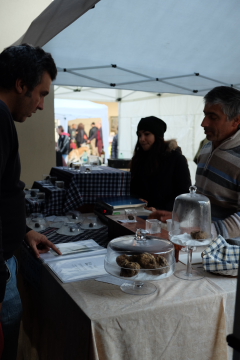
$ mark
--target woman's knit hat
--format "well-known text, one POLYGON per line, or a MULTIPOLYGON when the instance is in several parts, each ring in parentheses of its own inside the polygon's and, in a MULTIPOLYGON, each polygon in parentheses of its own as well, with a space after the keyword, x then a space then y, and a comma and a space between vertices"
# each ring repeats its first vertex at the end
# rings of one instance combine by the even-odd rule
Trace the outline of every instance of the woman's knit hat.
POLYGON ((137 135, 140 130, 150 131, 153 134, 163 138, 164 136, 165 130, 166 132, 167 127, 166 123, 162 120, 161 119, 154 116, 150 116, 148 117, 142 118, 138 124, 137 131, 137 135))

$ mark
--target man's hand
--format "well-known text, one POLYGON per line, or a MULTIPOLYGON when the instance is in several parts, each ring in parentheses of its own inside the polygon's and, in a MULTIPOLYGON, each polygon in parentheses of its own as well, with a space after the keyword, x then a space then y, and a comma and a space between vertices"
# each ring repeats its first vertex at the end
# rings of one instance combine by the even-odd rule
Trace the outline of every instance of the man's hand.
POLYGON ((139 200, 146 203, 146 206, 145 204, 144 209, 151 211, 156 211, 156 208, 152 207, 148 207, 148 201, 144 199, 140 198, 139 200))
POLYGON ((47 253, 50 249, 51 248, 60 255, 62 255, 62 254, 58 248, 50 241, 48 240, 46 236, 37 232, 33 230, 31 230, 25 235, 25 239, 34 252, 37 258, 39 258, 40 254, 43 253, 47 253))
POLYGON ((152 207, 149 207, 145 206, 144 209, 154 212, 157 211, 156 208, 152 207))
POLYGON ((172 219, 172 212, 167 211, 163 210, 159 210, 155 211, 151 214, 149 215, 149 219, 157 219, 161 221, 162 222, 166 222, 167 219, 172 219))

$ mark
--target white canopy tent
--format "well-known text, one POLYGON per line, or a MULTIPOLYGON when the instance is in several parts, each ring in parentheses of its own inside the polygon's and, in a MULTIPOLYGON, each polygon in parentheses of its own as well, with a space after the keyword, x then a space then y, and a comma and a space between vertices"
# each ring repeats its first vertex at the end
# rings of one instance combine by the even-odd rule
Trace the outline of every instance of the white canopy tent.
POLYGON ((204 95, 208 90, 220 84, 227 85, 240 86, 239 56, 240 49, 237 42, 237 34, 240 11, 240 2, 236 0, 223 1, 219 0, 170 0, 166 1, 158 0, 100 0, 55 0, 32 24, 26 33, 17 43, 25 42, 42 46, 53 55, 59 69, 59 74, 55 84, 138 90, 165 93, 197 94, 204 95))
POLYGON ((200 110, 193 109, 194 102, 190 96, 185 99, 171 97, 165 100, 163 93, 202 96, 215 86, 224 85, 240 88, 240 48, 237 41, 238 26, 240 13, 240 2, 236 0, 223 1, 219 0, 170 0, 166 1, 160 0, 55 0, 32 24, 26 33, 17 43, 27 42, 36 45, 43 46, 45 50, 51 52, 60 71, 54 84, 67 86, 116 89, 116 99, 121 103, 119 118, 120 147, 126 157, 131 152, 135 141, 134 134, 137 121, 143 116, 155 115, 161 117, 168 123, 169 137, 177 137, 181 147, 188 143, 186 157, 191 158, 203 136, 199 126, 202 109, 202 98, 200 110), (137 105, 132 102, 132 108, 125 101, 126 90, 128 95, 133 91, 141 91, 155 93, 156 99, 149 102, 139 101, 137 105), (132 139, 129 143, 129 133, 132 133, 132 139), (170 109, 165 109, 167 103, 170 109), (181 112, 184 107, 186 112, 181 112))
POLYGON ((109 157, 108 150, 109 126, 108 115, 108 108, 106 105, 100 104, 85 100, 72 100, 54 99, 55 116, 55 120, 56 119, 60 120, 61 124, 67 132, 68 126, 68 121, 83 118, 101 118, 102 122, 102 128, 103 142, 105 146, 104 150, 107 158, 109 157))

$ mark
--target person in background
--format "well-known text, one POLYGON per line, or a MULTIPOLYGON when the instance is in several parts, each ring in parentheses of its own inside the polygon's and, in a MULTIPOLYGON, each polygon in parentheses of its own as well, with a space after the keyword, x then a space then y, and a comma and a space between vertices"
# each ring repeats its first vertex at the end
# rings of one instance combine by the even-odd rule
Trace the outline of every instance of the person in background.
POLYGON ((100 157, 101 156, 103 149, 103 144, 102 129, 102 124, 100 123, 98 123, 98 128, 97 135, 96 140, 97 138, 96 145, 98 149, 98 153, 100 157))
POLYGON ((56 130, 59 136, 57 147, 57 153, 58 151, 61 155, 64 161, 63 160, 62 165, 67 166, 68 156, 70 149, 70 136, 69 134, 64 132, 64 130, 63 126, 59 125, 56 130))
POLYGON ((98 129, 94 122, 91 123, 91 128, 89 132, 89 138, 88 143, 90 144, 91 154, 97 156, 98 154, 97 148, 96 145, 97 139, 96 141, 98 129))
POLYGON ((147 207, 151 210, 159 209, 172 210, 175 198, 181 194, 189 192, 189 188, 191 184, 190 174, 186 158, 181 154, 181 150, 178 146, 176 140, 164 141, 164 134, 167 128, 166 122, 154 116, 149 116, 140 120, 137 129, 137 133, 138 139, 135 147, 134 154, 130 164, 131 178, 131 194, 142 199, 148 203, 147 207))
MULTIPOLYGON (((196 173, 196 182, 197 192, 208 197, 211 204, 212 226, 211 232, 214 238, 218 235, 222 235, 226 239, 234 239, 239 246, 240 234, 240 160, 240 91, 231 87, 221 86, 213 89, 205 95, 204 118, 201 125, 204 129, 208 142, 202 149, 198 158, 198 165, 196 173)), ((151 215, 151 218, 157 218, 163 221, 172 217, 171 212, 161 211, 157 211, 151 215)))
POLYGON ((96 139, 96 145, 98 152, 98 156, 101 156, 103 148, 103 144, 102 131, 102 125, 103 124, 99 123, 97 125, 97 131, 88 139, 88 143, 89 143, 94 139, 96 139))
POLYGON ((18 139, 14 121, 22 123, 29 117, 38 110, 43 110, 45 97, 49 94, 52 81, 56 78, 57 68, 51 55, 40 48, 31 46, 26 43, 19 46, 11 46, 5 49, 0 55, 0 121, 1 125, 0 140, 0 256, 0 321, 2 325, 4 340, 0 330, 0 341, 4 346, 1 360, 16 360, 17 355, 18 339, 22 310, 21 300, 17 287, 17 260, 13 255, 20 246, 24 238, 38 258, 40 253, 48 252, 51 247, 59 254, 61 254, 55 245, 50 242, 45 236, 26 227, 24 184, 20 179, 21 168, 18 150, 18 139))
POLYGON ((71 140, 75 140, 76 138, 77 126, 76 124, 72 124, 70 128, 69 126, 69 130, 70 138, 71 140))
POLYGON ((97 125, 96 127, 95 122, 92 122, 91 124, 91 128, 89 132, 89 138, 91 138, 94 134, 95 136, 95 134, 98 130, 97 125))
POLYGON ((69 126, 70 142, 70 150, 75 149, 77 149, 76 134, 77 129, 77 125, 76 124, 72 124, 71 127, 69 126))
POLYGON ((112 146, 112 151, 111 156, 113 159, 117 159, 118 157, 118 134, 117 134, 113 137, 112 146))
POLYGON ((82 123, 78 124, 78 127, 76 133, 76 140, 78 148, 82 146, 82 144, 87 142, 88 138, 86 133, 84 129, 84 125, 85 124, 82 123))

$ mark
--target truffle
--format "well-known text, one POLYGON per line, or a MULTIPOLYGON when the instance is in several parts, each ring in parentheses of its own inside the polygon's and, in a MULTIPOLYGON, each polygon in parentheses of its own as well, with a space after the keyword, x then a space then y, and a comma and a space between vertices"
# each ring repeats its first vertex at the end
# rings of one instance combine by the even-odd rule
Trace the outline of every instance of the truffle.
POLYGON ((120 276, 127 277, 132 277, 138 274, 139 270, 140 270, 140 266, 139 264, 135 262, 131 262, 125 261, 124 265, 124 269, 123 266, 121 269, 120 276))
POLYGON ((130 262, 138 262, 138 259, 139 255, 132 255, 128 257, 130 262))
POLYGON ((195 231, 191 232, 191 235, 192 239, 201 240, 206 239, 208 238, 208 234, 206 232, 202 231, 195 231))
POLYGON ((126 263, 130 261, 130 257, 128 255, 124 254, 119 256, 116 258, 116 260, 117 264, 122 267, 124 267, 123 265, 126 263))
POLYGON ((93 223, 89 223, 89 227, 93 228, 92 227, 94 226, 93 223))
POLYGON ((134 220, 134 216, 132 215, 128 215, 128 219, 130 220, 134 220))
POLYGON ((35 228, 40 228, 40 224, 39 223, 35 223, 35 228))
POLYGON ((170 270, 168 261, 167 260, 164 256, 160 255, 156 255, 155 257, 157 265, 157 269, 153 271, 152 270, 152 274, 157 276, 158 275, 162 275, 160 274, 166 273, 170 270))
POLYGON ((164 267, 169 265, 167 260, 164 256, 160 255, 156 255, 156 257, 155 257, 158 267, 164 267))
POLYGON ((146 269, 153 269, 157 268, 157 264, 155 258, 152 254, 148 253, 143 253, 139 255, 136 261, 140 264, 141 268, 146 269))

